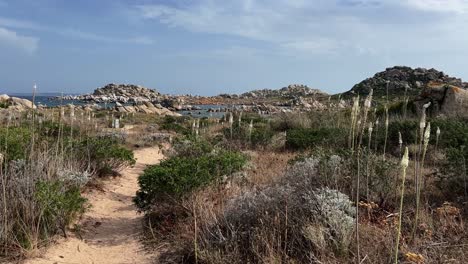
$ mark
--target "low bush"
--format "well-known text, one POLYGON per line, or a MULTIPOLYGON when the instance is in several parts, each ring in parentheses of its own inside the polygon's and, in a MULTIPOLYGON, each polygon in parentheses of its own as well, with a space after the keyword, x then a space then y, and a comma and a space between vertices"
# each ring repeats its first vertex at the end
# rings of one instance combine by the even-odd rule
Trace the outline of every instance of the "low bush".
POLYGON ((27 154, 30 149, 31 135, 32 135, 30 130, 26 128, 20 127, 13 127, 9 128, 0 128, 0 147, 3 151, 5 159, 5 161, 24 159, 26 158, 27 154))
POLYGON ((458 148, 448 148, 445 150, 446 158, 441 167, 441 172, 439 174, 435 183, 444 196, 444 198, 448 200, 455 201, 460 197, 468 197, 468 172, 466 154, 466 148, 467 147, 463 146, 458 148))
POLYGON ((135 161, 133 152, 119 145, 114 139, 105 137, 106 138, 88 138, 79 143, 76 149, 72 150, 77 152, 79 156, 87 165, 89 167, 88 171, 95 172, 97 175, 102 176, 116 172, 121 169, 128 166, 134 165, 136 161, 135 161))
POLYGON ((286 146, 292 149, 309 149, 313 147, 317 147, 321 146, 326 147, 335 147, 344 146, 346 143, 346 132, 344 129, 336 128, 328 128, 325 127, 321 128, 295 129, 288 130, 286 138, 286 146))
POLYGON ((182 138, 177 138, 173 143, 172 148, 172 152, 171 156, 186 157, 199 157, 205 154, 209 153, 213 151, 213 147, 211 143, 202 138, 198 138, 194 136, 189 136, 182 138))
MULTIPOLYGON (((468 146, 468 122, 456 119, 439 119, 432 119, 427 121, 432 123, 431 124, 432 129, 429 144, 435 145, 436 141, 436 130, 438 126, 441 130, 438 145, 439 148, 457 148, 463 145, 468 146)), ((388 130, 387 147, 392 146, 396 149, 399 145, 399 132, 401 133, 404 144, 416 144, 417 139, 419 136, 419 120, 414 119, 402 120, 397 119, 390 122, 388 130)), ((379 149, 383 148, 385 137, 385 130, 383 126, 378 128, 374 140, 379 149)), ((465 156, 468 157, 468 148, 465 153, 465 156)))
POLYGON ((191 130, 188 123, 187 122, 187 118, 185 117, 181 117, 165 116, 160 125, 160 129, 169 131, 173 131, 180 134, 185 135, 189 135, 191 132, 191 130))
POLYGON ((240 124, 236 121, 233 125, 232 132, 230 127, 224 128, 223 131, 224 136, 227 140, 240 142, 244 145, 249 145, 255 147, 259 147, 268 145, 271 141, 275 133, 275 132, 267 122, 265 119, 255 118, 256 123, 252 118, 252 129, 249 129, 250 123, 246 122, 240 124))
POLYGON ((283 262, 294 263, 313 263, 332 252, 338 257, 347 255, 354 231, 355 221, 355 208, 347 196, 337 191, 326 188, 312 189, 307 188, 307 182, 301 182, 302 179, 294 179, 295 183, 286 182, 255 192, 247 192, 240 196, 229 201, 223 214, 213 223, 205 223, 199 226, 198 251, 199 260, 204 263, 279 263, 283 262))
POLYGON ((65 156, 66 161, 56 159, 54 154, 49 152, 35 152, 31 159, 11 161, 0 174, 1 193, 0 198, 0 210, 3 214, 0 218, 0 262, 5 258, 20 257, 27 251, 35 249, 47 242, 53 236, 59 232, 65 233, 66 227, 79 215, 85 210, 86 200, 81 196, 80 187, 87 182, 90 175, 63 168, 76 165, 71 156, 65 156))
POLYGON ((160 163, 159 165, 149 166, 139 178, 139 183, 140 189, 137 193, 135 200, 136 205, 142 210, 149 209, 153 203, 158 198, 170 197, 179 198, 191 192, 196 189, 218 180, 223 176, 229 175, 241 169, 245 164, 247 160, 245 156, 239 153, 235 152, 220 151, 220 152, 191 157, 172 157, 160 163))
POLYGON ((44 232, 47 234, 53 233, 57 230, 61 230, 66 236, 66 229, 76 217, 84 212, 84 205, 86 201, 81 195, 79 186, 73 185, 67 185, 65 181, 56 180, 54 181, 39 181, 36 185, 36 191, 35 195, 41 212, 41 225, 43 225, 44 232))

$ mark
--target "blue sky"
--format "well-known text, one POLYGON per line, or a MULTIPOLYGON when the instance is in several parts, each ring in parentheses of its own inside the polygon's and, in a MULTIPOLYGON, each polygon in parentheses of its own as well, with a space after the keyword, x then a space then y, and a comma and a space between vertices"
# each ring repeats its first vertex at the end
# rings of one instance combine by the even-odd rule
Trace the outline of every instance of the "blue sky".
POLYGON ((40 92, 58 92, 73 93, 88 92, 107 83, 134 83, 157 89, 164 93, 213 95, 220 93, 234 93, 263 88, 278 88, 294 83, 300 83, 332 93, 346 91, 356 83, 390 66, 403 65, 440 69, 449 74, 468 80, 468 0, 159 0, 0 0, 0 92, 29 92, 36 81, 40 92))

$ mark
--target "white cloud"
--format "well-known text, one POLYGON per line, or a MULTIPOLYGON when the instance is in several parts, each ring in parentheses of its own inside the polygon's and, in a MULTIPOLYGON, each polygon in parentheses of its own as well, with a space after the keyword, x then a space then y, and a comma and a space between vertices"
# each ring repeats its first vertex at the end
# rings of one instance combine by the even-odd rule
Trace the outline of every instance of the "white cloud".
POLYGON ((340 47, 340 45, 337 41, 330 39, 323 38, 314 40, 306 41, 297 41, 289 42, 282 44, 282 47, 289 49, 296 50, 302 52, 314 54, 319 53, 333 53, 337 52, 340 47))
POLYGON ((102 42, 119 43, 123 43, 146 44, 152 44, 155 42, 150 38, 146 37, 124 38, 120 38, 104 36, 92 33, 80 31, 81 30, 71 29, 63 29, 55 32, 58 33, 58 34, 69 37, 88 40, 102 42))
POLYGON ((38 46, 39 40, 38 38, 19 35, 16 32, 0 27, 0 44, 4 44, 11 47, 18 48, 28 53, 33 53, 37 50, 38 46))
POLYGON ((148 4, 134 7, 144 20, 156 21, 169 27, 181 28, 192 32, 225 35, 266 42, 285 51, 295 51, 313 55, 348 54, 353 53, 359 55, 366 53, 373 55, 383 53, 432 50, 437 46, 450 50, 451 44, 444 43, 443 39, 457 40, 456 49, 461 43, 468 44, 468 38, 455 33, 454 28, 464 28, 468 19, 462 15, 468 8, 468 0, 334 0, 280 0, 276 1, 258 0, 227 0, 223 1, 195 0, 188 4, 176 5, 148 4), (437 16, 427 16, 427 11, 438 12, 437 16), (440 40, 432 39, 435 34, 440 40))
POLYGON ((101 42, 126 43, 138 44, 142 44, 149 45, 154 43, 154 40, 150 38, 145 36, 129 37, 125 37, 121 38, 104 35, 83 31, 77 29, 69 28, 62 28, 50 27, 28 21, 19 20, 0 17, 0 26, 8 28, 26 29, 35 31, 39 31, 48 32, 67 37, 86 40, 101 42))
POLYGON ((269 2, 249 0, 216 2, 205 0, 200 0, 198 4, 180 7, 174 7, 162 5, 141 5, 136 7, 144 19, 155 20, 170 27, 184 28, 190 31, 213 34, 223 34, 242 37, 254 40, 271 42, 287 48, 323 50, 329 52, 332 47, 337 45, 333 39, 316 33, 316 29, 322 27, 323 21, 317 18, 309 19, 304 13, 298 16, 294 13, 306 7, 316 9, 322 0, 317 1, 315 5, 310 6, 310 2, 302 0, 277 1, 274 5, 269 2))
POLYGON ((443 12, 460 13, 462 14, 468 12, 468 0, 407 0, 407 3, 410 7, 424 11, 439 12, 443 12))

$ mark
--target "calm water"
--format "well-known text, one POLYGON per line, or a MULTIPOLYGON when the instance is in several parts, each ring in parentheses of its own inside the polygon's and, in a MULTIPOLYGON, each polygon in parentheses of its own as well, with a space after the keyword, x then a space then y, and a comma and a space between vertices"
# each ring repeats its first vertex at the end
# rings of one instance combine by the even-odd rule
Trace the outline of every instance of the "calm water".
MULTIPOLYGON (((189 115, 195 117, 211 117, 220 118, 224 116, 225 112, 208 112, 209 109, 221 109, 227 107, 220 105, 194 105, 202 109, 199 110, 187 111, 179 111, 180 114, 185 115, 189 115)), ((44 105, 48 107, 56 107, 56 106, 72 104, 77 105, 85 105, 90 103, 76 100, 63 100, 62 102, 59 100, 51 100, 55 95, 51 95, 43 96, 45 95, 36 96, 35 101, 37 105, 44 105)), ((32 101, 32 96, 26 95, 11 95, 13 96, 30 100, 32 101)), ((110 103, 106 105, 107 108, 113 108, 116 104, 110 103)), ((97 104, 104 108, 105 104, 97 104)))

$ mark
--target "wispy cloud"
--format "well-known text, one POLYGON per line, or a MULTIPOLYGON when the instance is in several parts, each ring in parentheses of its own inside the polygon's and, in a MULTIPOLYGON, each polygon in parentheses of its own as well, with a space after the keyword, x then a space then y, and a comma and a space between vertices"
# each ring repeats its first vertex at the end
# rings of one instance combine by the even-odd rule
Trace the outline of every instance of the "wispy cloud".
MULTIPOLYGON (((227 0, 223 1, 195 0, 177 5, 153 4, 139 5, 134 7, 144 20, 155 21, 169 27, 181 28, 192 32, 229 35, 252 40, 265 41, 285 50, 300 51, 304 54, 327 55, 331 53, 360 54, 367 52, 374 54, 381 52, 408 50, 413 49, 419 51, 423 48, 408 44, 408 40, 417 39, 422 42, 437 33, 442 39, 454 39, 448 28, 464 27, 467 19, 462 16, 468 9, 468 0, 404 0, 400 1, 388 0, 282 0, 275 1, 257 0, 227 0), (430 16, 426 12, 437 12, 437 16, 430 16)), ((467 43, 468 38, 463 38, 462 42, 467 43)))
POLYGON ((297 50, 297 51, 310 53, 315 54, 327 53, 332 54, 338 51, 341 46, 338 41, 324 38, 320 38, 315 40, 301 41, 295 41, 289 42, 282 44, 282 47, 289 49, 297 50))
POLYGON ((34 37, 24 36, 20 35, 13 31, 0 27, 0 44, 4 44, 6 45, 14 48, 18 48, 26 52, 31 54, 35 52, 36 51, 38 47, 39 39, 34 37))
POLYGON ((407 0, 407 4, 411 7, 417 9, 425 11, 438 12, 443 12, 458 13, 462 14, 468 12, 468 0, 407 0))
POLYGON ((67 37, 86 40, 101 42, 123 43, 142 44, 148 45, 154 43, 154 40, 151 38, 146 36, 126 37, 121 38, 98 34, 79 30, 80 29, 66 28, 61 28, 46 26, 41 24, 28 21, 0 17, 0 25, 7 28, 26 29, 36 31, 48 32, 67 37))
POLYGON ((63 36, 80 39, 95 41, 101 42, 120 43, 146 44, 148 45, 154 43, 154 40, 148 37, 141 37, 119 38, 100 35, 94 33, 84 32, 79 30, 73 29, 63 29, 61 30, 54 30, 53 32, 63 36))

